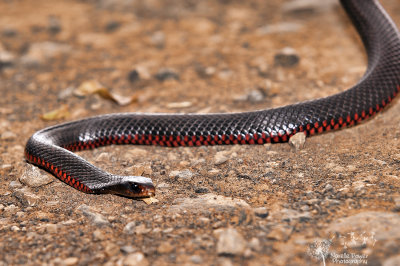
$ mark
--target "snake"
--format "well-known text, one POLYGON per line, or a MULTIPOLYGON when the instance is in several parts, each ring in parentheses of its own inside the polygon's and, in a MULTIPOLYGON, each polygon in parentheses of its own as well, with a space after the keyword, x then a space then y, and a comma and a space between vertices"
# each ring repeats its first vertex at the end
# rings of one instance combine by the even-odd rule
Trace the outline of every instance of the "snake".
POLYGON ((341 4, 360 36, 368 58, 366 71, 357 83, 348 89, 334 95, 275 108, 243 112, 202 114, 190 113, 185 114, 151 113, 117 113, 101 115, 55 125, 38 131, 32 135, 26 143, 25 156, 27 161, 49 172, 65 183, 82 192, 97 194, 114 194, 131 198, 141 198, 155 196, 155 186, 150 178, 142 176, 126 176, 109 173, 95 166, 73 152, 114 144, 155 145, 172 147, 177 146, 221 145, 234 144, 258 144, 286 142, 295 134, 301 132, 307 136, 351 126, 371 117, 388 105, 400 91, 400 34, 395 24, 377 0, 340 0, 341 4))

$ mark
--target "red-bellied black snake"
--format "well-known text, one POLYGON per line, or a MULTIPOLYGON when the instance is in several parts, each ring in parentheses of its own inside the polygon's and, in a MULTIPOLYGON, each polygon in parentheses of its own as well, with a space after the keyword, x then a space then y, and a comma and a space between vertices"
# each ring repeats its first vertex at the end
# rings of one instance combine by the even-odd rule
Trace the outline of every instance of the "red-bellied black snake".
POLYGON ((145 197, 154 195, 155 189, 151 179, 139 176, 121 176, 108 173, 96 167, 72 152, 112 144, 135 144, 173 146, 189 146, 231 144, 260 144, 272 142, 285 142, 298 131, 309 135, 353 125, 375 114, 386 106, 396 96, 400 89, 400 35, 394 23, 376 0, 340 0, 343 6, 359 33, 365 46, 368 57, 368 68, 359 82, 348 90, 328 97, 272 109, 237 113, 205 114, 153 114, 129 113, 102 115, 46 128, 35 133, 26 143, 25 156, 27 161, 45 169, 66 183, 81 191, 88 193, 111 193, 131 197, 145 197))

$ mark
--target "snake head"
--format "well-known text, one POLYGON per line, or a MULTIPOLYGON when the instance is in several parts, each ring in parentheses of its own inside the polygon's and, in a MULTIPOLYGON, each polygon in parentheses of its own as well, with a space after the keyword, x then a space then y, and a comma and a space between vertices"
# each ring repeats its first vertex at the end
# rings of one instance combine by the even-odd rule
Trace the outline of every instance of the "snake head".
POLYGON ((139 176, 123 176, 118 183, 107 186, 103 188, 104 193, 108 193, 115 194, 131 198, 140 198, 153 197, 155 194, 155 189, 154 185, 150 179, 145 177, 139 176))

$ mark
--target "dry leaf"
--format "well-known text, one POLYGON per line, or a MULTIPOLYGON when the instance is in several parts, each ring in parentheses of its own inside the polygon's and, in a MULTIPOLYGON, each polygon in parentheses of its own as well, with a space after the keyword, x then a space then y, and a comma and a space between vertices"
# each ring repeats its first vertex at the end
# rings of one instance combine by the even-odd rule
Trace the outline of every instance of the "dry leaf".
POLYGON ((147 205, 151 205, 150 204, 159 202, 159 200, 158 200, 154 197, 150 197, 148 198, 143 198, 140 200, 144 201, 147 205))
POLYGON ((61 119, 69 117, 70 114, 68 109, 68 105, 62 105, 60 108, 56 109, 41 115, 40 118, 46 121, 49 121, 61 119))
POLYGON ((89 80, 91 81, 86 81, 81 84, 78 88, 74 90, 74 95, 79 96, 85 96, 93 94, 97 94, 103 98, 106 99, 111 100, 118 104, 122 106, 127 105, 137 100, 137 96, 135 95, 131 97, 127 97, 110 92, 110 90, 106 88, 96 80, 89 80))

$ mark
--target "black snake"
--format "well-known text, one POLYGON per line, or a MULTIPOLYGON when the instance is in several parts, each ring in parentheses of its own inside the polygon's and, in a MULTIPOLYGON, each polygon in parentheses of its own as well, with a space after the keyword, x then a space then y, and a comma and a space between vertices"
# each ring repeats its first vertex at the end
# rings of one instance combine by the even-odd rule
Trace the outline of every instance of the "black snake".
POLYGON ((131 113, 113 114, 98 116, 45 128, 35 133, 26 143, 25 156, 28 161, 47 170, 66 183, 81 191, 88 193, 112 193, 130 197, 145 197, 154 195, 155 189, 151 179, 139 176, 121 176, 108 173, 94 166, 71 151, 88 149, 111 144, 133 144, 175 146, 187 146, 233 144, 261 144, 271 142, 285 142, 298 131, 309 135, 353 125, 373 115, 384 108, 397 94, 400 88, 400 35, 394 23, 376 0, 341 0, 342 5, 353 22, 361 37, 368 55, 368 66, 364 75, 356 85, 345 91, 328 97, 272 109, 237 113, 207 114, 153 114, 131 113))

